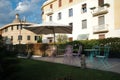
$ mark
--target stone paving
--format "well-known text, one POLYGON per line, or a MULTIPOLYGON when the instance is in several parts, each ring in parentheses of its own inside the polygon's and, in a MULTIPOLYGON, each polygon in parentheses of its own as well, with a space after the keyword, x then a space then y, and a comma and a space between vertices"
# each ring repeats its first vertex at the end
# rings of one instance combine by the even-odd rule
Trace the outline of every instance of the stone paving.
MULTIPOLYGON (((120 73, 120 59, 112 58, 108 59, 109 65, 109 67, 108 68, 104 68, 102 64, 101 63, 98 67, 98 62, 95 60, 95 62, 90 62, 88 58, 86 58, 86 66, 87 68, 91 68, 96 69, 109 71, 114 72, 120 73), (96 65, 97 67, 95 67, 96 65)), ((45 57, 33 56, 32 59, 45 61, 57 63, 60 63, 69 65, 81 67, 81 65, 80 60, 81 62, 80 58, 75 57, 75 58, 70 61, 65 61, 67 62, 64 61, 66 58, 62 56, 56 57, 45 57)))

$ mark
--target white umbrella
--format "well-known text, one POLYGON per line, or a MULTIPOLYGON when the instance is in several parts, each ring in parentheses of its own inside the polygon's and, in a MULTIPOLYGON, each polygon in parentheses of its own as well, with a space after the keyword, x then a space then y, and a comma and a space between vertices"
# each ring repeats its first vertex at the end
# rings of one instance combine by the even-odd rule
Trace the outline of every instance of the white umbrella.
POLYGON ((54 34, 54 44, 55 42, 55 33, 61 33, 72 34, 72 26, 63 24, 60 24, 52 22, 45 22, 47 23, 38 24, 27 27, 24 27, 24 28, 33 32, 37 34, 54 34))

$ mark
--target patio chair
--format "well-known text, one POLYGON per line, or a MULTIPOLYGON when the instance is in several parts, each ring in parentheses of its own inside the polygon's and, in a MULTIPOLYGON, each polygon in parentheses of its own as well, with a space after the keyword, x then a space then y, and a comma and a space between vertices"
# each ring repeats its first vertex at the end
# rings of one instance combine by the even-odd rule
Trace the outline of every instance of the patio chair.
POLYGON ((103 52, 105 53, 102 55, 98 54, 100 55, 96 55, 96 59, 98 60, 98 65, 99 63, 98 67, 99 65, 103 66, 104 69, 108 69, 110 66, 110 64, 108 62, 108 58, 110 50, 110 47, 107 45, 105 45, 103 50, 105 50, 103 52))
POLYGON ((87 53, 88 57, 88 61, 86 62, 90 63, 89 62, 93 64, 94 64, 94 60, 95 62, 94 58, 96 55, 100 55, 100 47, 97 45, 96 45, 91 48, 93 49, 85 49, 85 50, 87 53))
POLYGON ((76 53, 73 52, 73 54, 72 52, 73 56, 75 56, 80 57, 82 52, 82 45, 79 45, 79 47, 76 53))
POLYGON ((81 45, 80 44, 77 50, 77 51, 72 53, 73 57, 74 64, 80 66, 81 62, 80 64, 81 57, 80 59, 83 49, 83 46, 81 45))
POLYGON ((99 55, 100 55, 100 46, 96 45, 91 48, 94 49, 95 49, 94 54, 94 56, 99 55))
POLYGON ((63 62, 66 64, 72 64, 73 60, 73 55, 72 54, 73 50, 73 46, 71 45, 67 45, 65 49, 65 52, 63 62))

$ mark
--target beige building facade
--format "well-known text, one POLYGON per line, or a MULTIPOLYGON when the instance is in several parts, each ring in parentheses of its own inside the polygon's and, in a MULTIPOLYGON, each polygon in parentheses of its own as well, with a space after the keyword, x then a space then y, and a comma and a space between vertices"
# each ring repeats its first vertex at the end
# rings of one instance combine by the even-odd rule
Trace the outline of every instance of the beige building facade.
POLYGON ((100 39, 112 37, 120 37, 120 4, 119 6, 120 0, 48 0, 42 5, 41 10, 42 8, 42 21, 45 22, 52 21, 57 23, 68 24, 73 26, 73 30, 72 35, 68 35, 68 36, 73 38, 73 40, 90 39, 100 39))
POLYGON ((2 36, 3 37, 6 44, 15 44, 13 45, 18 44, 24 44, 33 43, 37 43, 37 40, 39 36, 36 34, 30 31, 23 28, 24 27, 30 26, 34 24, 32 23, 30 23, 25 20, 23 21, 19 19, 19 14, 16 14, 15 18, 12 23, 6 25, 0 28, 0 29, 2 36))

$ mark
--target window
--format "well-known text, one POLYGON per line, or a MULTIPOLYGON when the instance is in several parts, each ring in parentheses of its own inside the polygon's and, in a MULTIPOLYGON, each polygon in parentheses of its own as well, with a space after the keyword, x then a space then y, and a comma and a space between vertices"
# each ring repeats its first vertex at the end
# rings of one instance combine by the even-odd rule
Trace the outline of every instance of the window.
POLYGON ((86 3, 82 5, 82 13, 88 12, 87 11, 87 4, 86 3))
POLYGON ((11 41, 13 41, 13 36, 11 36, 11 41))
POLYGON ((58 5, 60 8, 62 5, 62 0, 59 0, 58 5))
POLYGON ((22 40, 22 35, 19 35, 18 38, 18 40, 22 40))
POLYGON ((53 5, 51 3, 50 6, 51 10, 53 7, 53 5))
POLYGON ((19 25, 17 25, 17 31, 19 29, 19 25))
POLYGON ((35 40, 36 42, 39 38, 39 36, 35 36, 35 40))
POLYGON ((73 16, 73 8, 72 8, 70 9, 69 10, 69 17, 73 16))
POLYGON ((30 35, 28 35, 27 38, 27 40, 30 40, 30 35))
POLYGON ((49 21, 52 21, 52 16, 49 16, 49 21))
POLYGON ((5 28, 5 32, 9 31, 8 30, 8 28, 5 28))
POLYGON ((99 34, 99 39, 104 39, 105 38, 105 34, 99 34))
POLYGON ((73 0, 69 0, 69 2, 73 2, 73 0))
POLYGON ((82 20, 82 29, 88 28, 87 27, 87 20, 85 19, 86 20, 82 20))
POLYGON ((20 30, 22 30, 22 26, 24 25, 20 24, 19 27, 20 30))
POLYGON ((13 30, 13 26, 11 26, 11 30, 13 30))
POLYGON ((69 23, 69 25, 73 27, 73 23, 69 23))
POLYGON ((21 29, 20 30, 23 28, 22 27, 22 23, 21 25, 17 25, 17 30, 21 29))
POLYGON ((4 30, 2 30, 2 33, 4 33, 4 30))
POLYGON ((100 6, 104 4, 104 0, 98 0, 98 5, 100 6))
POLYGON ((58 14, 58 20, 60 20, 62 18, 61 13, 60 11, 58 14))
POLYGON ((44 11, 42 11, 42 16, 44 13, 44 11))
POLYGON ((105 22, 104 16, 100 16, 99 18, 98 16, 98 25, 102 25, 106 23, 105 22))

